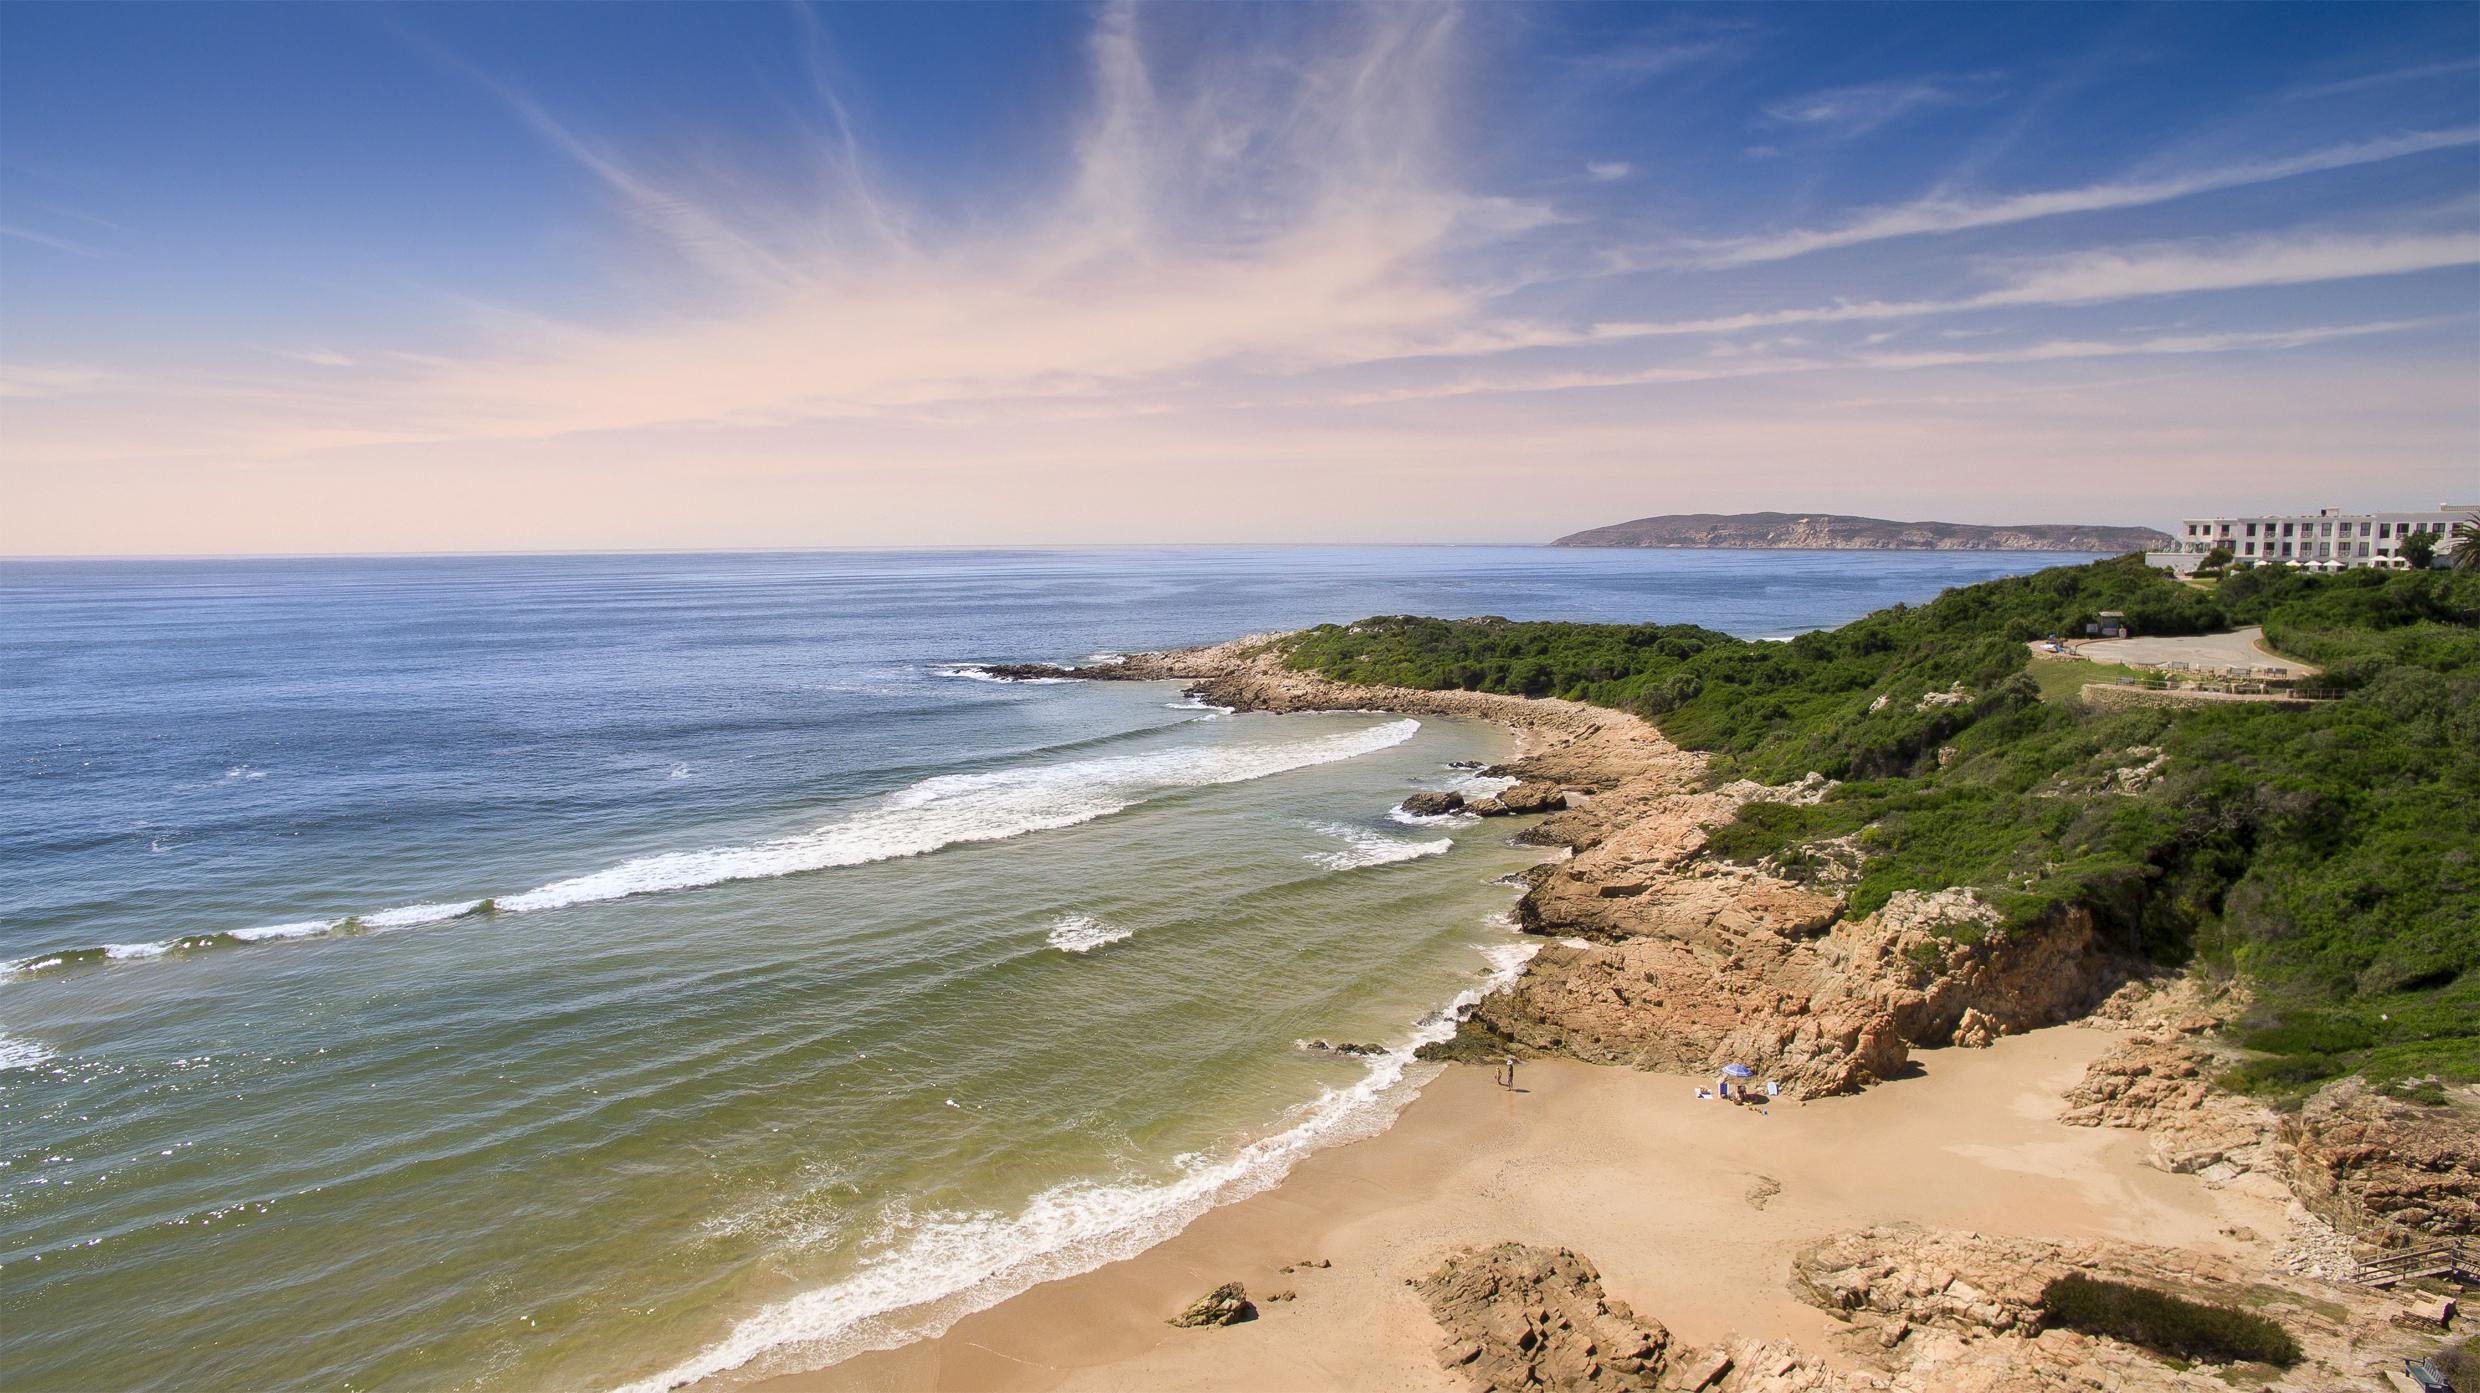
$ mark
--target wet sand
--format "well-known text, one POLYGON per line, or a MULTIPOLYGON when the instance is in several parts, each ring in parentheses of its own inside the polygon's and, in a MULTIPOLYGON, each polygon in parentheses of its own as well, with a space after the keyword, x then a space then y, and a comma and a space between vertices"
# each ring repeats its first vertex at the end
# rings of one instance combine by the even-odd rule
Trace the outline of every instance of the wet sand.
POLYGON ((1435 1324, 1405 1283, 1460 1245, 1508 1240, 1572 1247, 1600 1266, 1607 1289, 1694 1347, 1733 1332, 1784 1338, 1826 1355, 1834 1320, 1795 1299, 1785 1285, 1794 1252, 1835 1231, 1894 1221, 2046 1237, 2107 1237, 2236 1254, 2223 1226, 2280 1231, 2279 1204, 2142 1167, 2140 1135, 2058 1124, 2059 1097, 2117 1037, 2108 1030, 2060 1027, 1999 1041, 1993 1048, 1920 1051, 1920 1073, 1850 1097, 1748 1108, 1695 1100, 1696 1079, 1561 1062, 1525 1064, 1511 1093, 1479 1067, 1447 1069, 1385 1134, 1310 1157, 1276 1189, 1208 1213, 1182 1233, 1139 1256, 1036 1288, 962 1320, 937 1339, 759 1383, 771 1393, 842 1393, 846 1390, 1451 1390, 1463 1387, 1434 1361, 1435 1324), (1220 1330, 1177 1330, 1164 1322, 1192 1298, 1226 1280, 1242 1280, 1259 1303, 1260 1319, 1220 1330), (1333 1266, 1278 1272, 1306 1258, 1333 1266))

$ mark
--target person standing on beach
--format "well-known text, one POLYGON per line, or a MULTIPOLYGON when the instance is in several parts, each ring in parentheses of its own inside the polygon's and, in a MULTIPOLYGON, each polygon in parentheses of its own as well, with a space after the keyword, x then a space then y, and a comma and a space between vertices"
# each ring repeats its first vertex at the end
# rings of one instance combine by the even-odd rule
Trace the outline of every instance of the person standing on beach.
POLYGON ((1502 1087, 1512 1090, 1515 1086, 1515 1079, 1517 1062, 1514 1056, 1502 1056, 1498 1081, 1502 1087))

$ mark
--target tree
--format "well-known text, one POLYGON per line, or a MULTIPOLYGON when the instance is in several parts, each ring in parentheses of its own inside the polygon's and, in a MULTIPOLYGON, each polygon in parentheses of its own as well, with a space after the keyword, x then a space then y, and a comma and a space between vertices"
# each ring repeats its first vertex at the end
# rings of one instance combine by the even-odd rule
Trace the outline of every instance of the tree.
POLYGON ((2480 514, 2476 514, 2454 525, 2452 535, 2456 544, 2451 557, 2454 571, 2465 573, 2480 572, 2480 514))
POLYGON ((2398 549, 2400 557, 2413 569, 2424 570, 2432 566, 2436 542, 2436 535, 2423 531, 2416 531, 2408 534, 2402 539, 2398 549))
POLYGON ((2233 559, 2233 551, 2226 545, 2220 545, 2213 548, 2206 553, 2195 568, 2195 575, 2219 574, 2229 566, 2233 559))

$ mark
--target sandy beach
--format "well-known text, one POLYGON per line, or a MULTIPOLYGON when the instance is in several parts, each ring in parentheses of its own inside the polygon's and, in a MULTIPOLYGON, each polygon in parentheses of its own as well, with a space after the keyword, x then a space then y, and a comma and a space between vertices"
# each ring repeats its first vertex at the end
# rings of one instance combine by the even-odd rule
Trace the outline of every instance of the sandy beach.
POLYGON ((1509 1240, 1575 1248, 1599 1263, 1608 1290, 1695 1347, 1741 1332, 1828 1351, 1834 1319, 1792 1298, 1784 1279, 1799 1246, 1838 1230, 1893 1221, 2040 1237, 2107 1237, 2240 1255, 2226 1229, 2278 1234, 2281 1205, 2237 1190, 2216 1191, 2140 1164, 2140 1136, 2058 1123, 2060 1096, 2116 1038, 2109 1030, 2057 1027, 2003 1040, 1990 1048, 1924 1051, 1919 1075, 1853 1097, 1746 1108, 1695 1099, 1695 1079, 1557 1061, 1524 1065, 1512 1093, 1479 1067, 1447 1068, 1386 1134, 1310 1157, 1278 1188, 1213 1212, 1144 1255, 1034 1289, 959 1322, 941 1338, 760 1384, 772 1393, 873 1389, 1459 1389, 1433 1355, 1439 1330, 1406 1282, 1461 1245, 1509 1240), (1259 1298, 1259 1319, 1223 1329, 1179 1330, 1164 1324, 1193 1295, 1235 1279, 1259 1298), (1333 1264, 1283 1273, 1302 1259, 1333 1264))

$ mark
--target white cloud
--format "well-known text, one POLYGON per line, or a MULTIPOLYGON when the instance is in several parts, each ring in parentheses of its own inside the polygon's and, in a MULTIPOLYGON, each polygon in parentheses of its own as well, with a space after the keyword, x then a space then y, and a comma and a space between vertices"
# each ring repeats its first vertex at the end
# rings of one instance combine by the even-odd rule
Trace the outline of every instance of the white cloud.
POLYGON ((2480 59, 2463 58, 2424 64, 2365 74, 2351 78, 2299 88, 2283 95, 2288 100, 2305 100, 2323 98, 2407 82, 2480 71, 2480 59))
POLYGON ((1634 172, 1632 163, 1623 161, 1593 161, 1586 165, 1587 178, 1595 182, 1614 182, 1626 179, 1634 172))
POLYGON ((1700 247, 1694 257, 1701 265, 1726 266, 1775 261, 1825 250, 1900 237, 1993 227, 2061 215, 2152 205, 2205 192, 2268 182, 2480 143, 2480 129, 2422 132, 2329 147, 2277 159, 2248 162, 2172 176, 2125 180, 2080 187, 1977 199, 1941 196, 1868 211, 1835 227, 1770 234, 1700 247))
POLYGON ((2382 276, 2480 263, 2480 232, 2426 235, 2327 235, 2095 251, 2010 262, 2007 284, 1974 295, 1938 300, 1840 302, 1830 305, 1677 321, 1596 324, 1581 337, 1601 340, 1693 334, 1730 333, 1796 324, 1900 319, 2002 308, 2073 306, 2160 296, 2382 276))
POLYGON ((1764 114, 1774 123, 1814 128, 1838 138, 1851 138, 1871 132, 1916 110, 1974 100, 1986 94, 1995 80, 1993 74, 1962 77, 1932 77, 1890 80, 1827 89, 1765 105, 1764 114))

